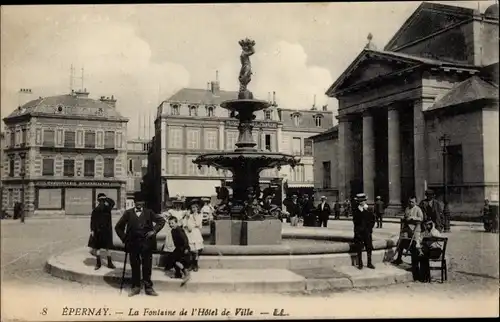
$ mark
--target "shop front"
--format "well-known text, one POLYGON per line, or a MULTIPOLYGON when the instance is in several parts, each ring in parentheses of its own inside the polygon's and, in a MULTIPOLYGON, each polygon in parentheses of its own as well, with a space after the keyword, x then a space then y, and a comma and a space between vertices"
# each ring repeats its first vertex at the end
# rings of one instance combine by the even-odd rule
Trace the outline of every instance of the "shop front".
POLYGON ((121 194, 120 189, 120 182, 94 181, 41 181, 35 183, 35 214, 38 212, 62 212, 66 215, 90 215, 93 209, 96 205, 96 201, 98 193, 104 193, 116 202, 114 209, 120 209, 121 205, 120 198, 121 194))

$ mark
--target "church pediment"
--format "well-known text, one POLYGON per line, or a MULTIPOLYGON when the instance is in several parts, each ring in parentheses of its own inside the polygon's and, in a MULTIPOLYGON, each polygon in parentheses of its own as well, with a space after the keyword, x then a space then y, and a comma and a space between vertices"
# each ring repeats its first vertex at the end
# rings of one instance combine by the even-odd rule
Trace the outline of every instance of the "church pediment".
POLYGON ((441 4, 429 3, 423 2, 405 22, 394 36, 388 43, 384 49, 386 51, 395 51, 405 45, 419 40, 429 36, 447 28, 465 21, 470 20, 473 16, 473 10, 471 9, 451 6, 441 4))

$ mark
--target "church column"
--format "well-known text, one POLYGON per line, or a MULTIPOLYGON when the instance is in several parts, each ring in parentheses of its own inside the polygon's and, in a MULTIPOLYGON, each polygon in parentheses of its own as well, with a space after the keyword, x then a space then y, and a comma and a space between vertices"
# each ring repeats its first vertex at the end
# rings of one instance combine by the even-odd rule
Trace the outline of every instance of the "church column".
POLYGON ((373 203, 375 198, 374 193, 375 165, 375 153, 373 123, 373 118, 371 114, 366 110, 363 114, 363 135, 362 133, 363 151, 362 153, 363 157, 363 191, 366 195, 369 203, 373 203))
POLYGON ((351 163, 352 153, 352 141, 351 124, 349 118, 346 116, 337 116, 338 122, 338 178, 339 196, 340 200, 344 201, 351 196, 350 185, 352 174, 352 167, 351 163))
POLYGON ((397 213, 399 213, 401 209, 401 158, 400 135, 400 129, 399 112, 397 109, 397 105, 393 105, 389 107, 388 114, 388 162, 389 196, 389 209, 397 213))
POLYGON ((413 129, 414 151, 414 161, 415 195, 419 200, 424 198, 425 192, 425 181, 427 177, 427 154, 425 140, 425 121, 423 111, 432 105, 434 101, 433 99, 422 98, 414 101, 413 110, 413 129))

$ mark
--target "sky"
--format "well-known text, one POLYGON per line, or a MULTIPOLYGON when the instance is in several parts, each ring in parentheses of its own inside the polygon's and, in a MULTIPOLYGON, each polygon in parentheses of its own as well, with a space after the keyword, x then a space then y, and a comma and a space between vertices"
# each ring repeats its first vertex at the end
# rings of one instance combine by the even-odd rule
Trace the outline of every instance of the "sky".
MULTIPOLYGON (((248 37, 256 41, 256 54, 252 56, 253 77, 249 87, 256 98, 267 99, 269 92, 275 91, 278 104, 283 108, 310 109, 316 96, 316 106, 326 105, 336 113, 337 101, 324 96, 325 92, 366 45, 368 33, 373 33, 373 43, 381 50, 421 2, 401 2, 250 4, 209 4, 87 5, 1 6, 1 118, 11 113, 19 104, 38 97, 70 93, 70 65, 74 66, 73 90, 82 88, 81 76, 83 67, 83 85, 93 98, 113 95, 118 100, 117 108, 122 115, 129 118, 129 138, 147 134, 137 126, 142 117, 153 119, 157 105, 183 87, 206 88, 218 70, 221 90, 238 90, 239 57, 240 51, 239 40, 248 37), (20 88, 32 89, 32 97, 17 94, 20 88)), ((438 1, 465 7, 485 10, 493 1, 438 1)))

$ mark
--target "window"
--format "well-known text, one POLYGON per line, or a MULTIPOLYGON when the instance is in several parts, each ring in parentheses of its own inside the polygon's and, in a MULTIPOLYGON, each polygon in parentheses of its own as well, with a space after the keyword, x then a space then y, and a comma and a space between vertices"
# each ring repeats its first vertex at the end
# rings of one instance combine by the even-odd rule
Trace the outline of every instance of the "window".
POLYGON ((271 111, 267 111, 267 110, 264 112, 265 120, 271 120, 271 111))
POLYGON ((134 171, 133 164, 134 166, 133 159, 129 159, 128 162, 128 173, 133 173, 134 171))
POLYGON ((112 158, 105 158, 104 161, 104 177, 108 178, 113 177, 114 177, 114 159, 112 158))
POLYGON ((180 158, 176 157, 171 157, 169 160, 168 165, 169 173, 174 175, 177 174, 181 174, 182 172, 181 166, 181 162, 180 158))
POLYGON ((206 131, 205 134, 205 149, 212 150, 217 150, 217 131, 216 131, 210 130, 212 131, 206 131))
POLYGON ((87 177, 94 177, 95 175, 95 160, 91 159, 86 159, 88 160, 84 160, 84 176, 87 177))
POLYGON ((229 150, 233 150, 237 147, 235 145, 237 141, 238 137, 238 132, 230 131, 232 132, 227 131, 229 132, 226 132, 226 149, 229 150))
POLYGON ((64 133, 64 147, 73 148, 75 147, 75 141, 76 135, 75 131, 69 131, 67 129, 64 133))
POLYGON ((22 129, 21 132, 21 143, 22 145, 26 145, 27 143, 27 129, 22 129))
POLYGON ((85 131, 84 144, 85 148, 95 148, 96 142, 96 136, 95 132, 91 131, 87 131, 86 133, 85 131))
POLYGON ((195 106, 190 106, 189 109, 189 116, 198 116, 197 109, 197 107, 195 106))
POLYGON ((213 106, 209 106, 207 109, 207 114, 209 117, 213 117, 214 115, 214 108, 213 106))
POLYGON ((447 146, 447 157, 448 161, 447 174, 447 180, 449 184, 459 184, 463 183, 463 166, 462 145, 455 145, 453 146, 447 146))
POLYGON ((300 124, 300 116, 298 114, 294 114, 292 117, 294 125, 297 126, 301 125, 300 124))
POLYGON ((297 182, 301 182, 304 181, 304 166, 302 165, 297 165, 292 171, 292 180, 297 182))
POLYGON ((10 159, 9 162, 9 175, 10 177, 14 177, 15 160, 14 159, 10 159))
POLYGON ((312 156, 313 154, 313 141, 310 139, 304 139, 304 155, 307 156, 312 156))
POLYGON ((187 135, 187 148, 190 149, 199 149, 200 147, 200 131, 198 130, 188 130, 187 135))
POLYGON ((271 151, 271 136, 270 134, 266 134, 265 137, 265 150, 270 151, 271 151))
POLYGON ((64 176, 67 177, 74 177, 75 173, 75 160, 66 159, 65 161, 64 159, 64 176))
POLYGON ((314 119, 316 127, 321 127, 322 125, 322 117, 321 115, 318 115, 314 116, 314 119))
POLYGON ((43 146, 46 146, 51 147, 55 146, 55 131, 53 130, 44 129, 43 142, 43 146))
POLYGON ((294 137, 292 140, 292 154, 295 155, 301 155, 301 138, 299 137, 294 137))
POLYGON ((115 148, 115 133, 112 131, 106 131, 104 137, 104 148, 108 149, 112 149, 115 148))
POLYGON ((7 207, 11 208, 12 207, 14 206, 14 200, 13 196, 14 198, 14 193, 13 189, 8 189, 7 203, 7 207))
POLYGON ((182 138, 183 130, 180 128, 170 128, 169 131, 169 147, 172 148, 182 148, 182 144, 183 142, 182 138))
POLYGON ((42 174, 44 176, 53 176, 54 174, 54 159, 43 159, 42 174))
POLYGON ((15 132, 11 132, 10 135, 10 142, 11 142, 10 146, 13 147, 15 146, 16 139, 16 135, 15 132))
POLYGON ((171 114, 174 115, 180 115, 180 109, 179 105, 175 104, 171 106, 171 114))
POLYGON ((330 188, 331 186, 331 162, 329 161, 325 162, 323 162, 323 188, 330 188))
POLYGON ((191 175, 197 175, 199 174, 198 169, 198 165, 193 163, 192 161, 195 160, 195 157, 192 156, 187 159, 188 169, 188 174, 191 175))

